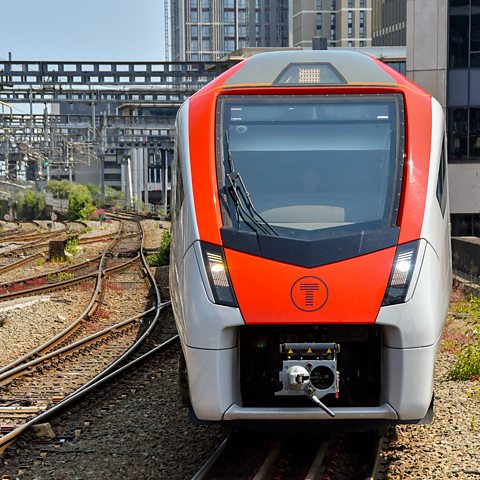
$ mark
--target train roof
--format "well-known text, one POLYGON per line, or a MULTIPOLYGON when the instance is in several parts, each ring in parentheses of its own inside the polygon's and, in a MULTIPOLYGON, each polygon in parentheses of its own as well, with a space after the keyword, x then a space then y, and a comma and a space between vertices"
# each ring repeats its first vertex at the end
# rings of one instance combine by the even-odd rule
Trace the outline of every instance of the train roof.
POLYGON ((313 50, 311 51, 278 51, 258 54, 251 57, 232 75, 225 81, 224 88, 246 85, 265 86, 284 85, 395 85, 399 83, 381 65, 377 60, 365 54, 353 51, 343 51, 313 50))

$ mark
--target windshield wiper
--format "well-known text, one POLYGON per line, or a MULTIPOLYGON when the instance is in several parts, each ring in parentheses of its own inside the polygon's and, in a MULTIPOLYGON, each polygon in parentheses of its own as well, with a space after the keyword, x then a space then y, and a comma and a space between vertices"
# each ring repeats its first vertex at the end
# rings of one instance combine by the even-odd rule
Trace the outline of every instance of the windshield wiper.
POLYGON ((225 188, 231 197, 235 206, 237 215, 237 221, 241 218, 252 230, 269 235, 280 236, 275 230, 258 212, 255 208, 250 194, 247 189, 240 173, 235 172, 230 144, 228 132, 229 131, 225 130, 225 135, 227 151, 227 155, 230 171, 226 176, 230 182, 230 186, 225 188))

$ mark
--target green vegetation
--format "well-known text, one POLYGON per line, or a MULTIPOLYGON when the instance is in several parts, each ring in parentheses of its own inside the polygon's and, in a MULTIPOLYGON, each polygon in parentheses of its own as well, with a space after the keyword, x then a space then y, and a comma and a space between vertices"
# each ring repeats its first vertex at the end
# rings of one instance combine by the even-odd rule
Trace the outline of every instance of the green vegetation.
POLYGON ((79 241, 78 237, 74 236, 67 239, 66 245, 65 247, 65 251, 73 256, 77 254, 79 247, 79 241))
POLYGON ((85 185, 91 196, 93 204, 96 206, 102 206, 103 202, 102 201, 101 194, 101 190, 97 185, 90 183, 86 184, 85 185))
POLYGON ((62 199, 68 199, 72 189, 76 184, 67 180, 50 180, 46 186, 46 191, 52 194, 54 197, 62 199))
POLYGON ((42 258, 37 259, 37 262, 36 262, 38 266, 43 266, 45 262, 45 258, 42 257, 42 258))
POLYGON ((41 218, 45 208, 45 199, 43 193, 29 190, 16 195, 14 199, 14 206, 16 214, 16 218, 23 220, 31 220, 41 218))
POLYGON ((96 202, 100 202, 101 198, 100 191, 95 185, 91 184, 83 185, 65 180, 51 180, 46 187, 46 191, 52 194, 54 197, 62 199, 68 199, 69 203, 68 207, 67 216, 69 220, 87 219, 89 216, 95 209, 96 202))
POLYGON ((86 186, 78 184, 73 184, 68 198, 69 202, 67 216, 69 220, 75 220, 80 219, 84 220, 88 218, 91 213, 95 210, 90 192, 86 186))
MULTIPOLYGON (((466 300, 454 306, 455 312, 465 317, 467 321, 466 339, 458 354, 457 360, 455 364, 448 374, 448 378, 454 380, 480 380, 480 298, 469 295, 466 300)), ((480 397, 477 389, 474 395, 480 397)))
POLYGON ((79 232, 79 235, 82 235, 91 231, 92 231, 92 228, 88 226, 84 228, 79 232))
POLYGON ((68 272, 59 272, 56 274, 57 280, 58 281, 60 282, 65 281, 71 279, 73 276, 73 274, 68 272))
POLYGON ((108 204, 116 202, 125 202, 126 198, 125 199, 125 194, 120 190, 118 190, 110 186, 106 186, 105 189, 105 203, 108 204))
POLYGON ((170 248, 171 236, 169 231, 165 231, 162 236, 161 244, 158 250, 155 254, 149 255, 146 260, 149 266, 157 267, 167 265, 169 264, 170 254, 170 248))

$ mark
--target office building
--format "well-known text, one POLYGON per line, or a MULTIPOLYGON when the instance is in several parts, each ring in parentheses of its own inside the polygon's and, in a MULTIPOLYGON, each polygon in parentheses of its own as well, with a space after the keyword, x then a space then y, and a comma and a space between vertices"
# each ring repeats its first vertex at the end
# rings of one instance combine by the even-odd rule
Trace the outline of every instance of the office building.
POLYGON ((372 46, 402 46, 406 45, 406 11, 407 7, 406 0, 372 0, 372 46))
POLYGON ((292 47, 312 48, 312 37, 320 37, 326 39, 327 47, 368 47, 372 45, 371 31, 372 27, 372 0, 292 0, 292 47))
POLYGON ((169 16, 171 36, 171 60, 176 61, 204 61, 215 60, 237 49, 247 47, 287 47, 289 42, 288 0, 171 0, 169 16))
POLYGON ((447 134, 449 169, 449 182, 452 228, 452 235, 473 235, 480 236, 480 24, 480 0, 425 0, 421 1, 407 0, 407 74, 416 82, 436 97, 445 109, 447 120, 447 134))

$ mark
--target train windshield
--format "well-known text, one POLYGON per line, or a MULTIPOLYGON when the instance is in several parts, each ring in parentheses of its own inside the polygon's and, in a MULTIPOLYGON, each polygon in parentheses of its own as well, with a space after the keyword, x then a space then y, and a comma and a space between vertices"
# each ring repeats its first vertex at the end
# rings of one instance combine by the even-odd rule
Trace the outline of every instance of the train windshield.
POLYGON ((309 239, 326 229, 371 229, 388 228, 396 223, 403 165, 403 106, 401 94, 383 95, 273 96, 220 96, 217 112, 217 172, 225 228, 254 231, 260 234, 309 239))

